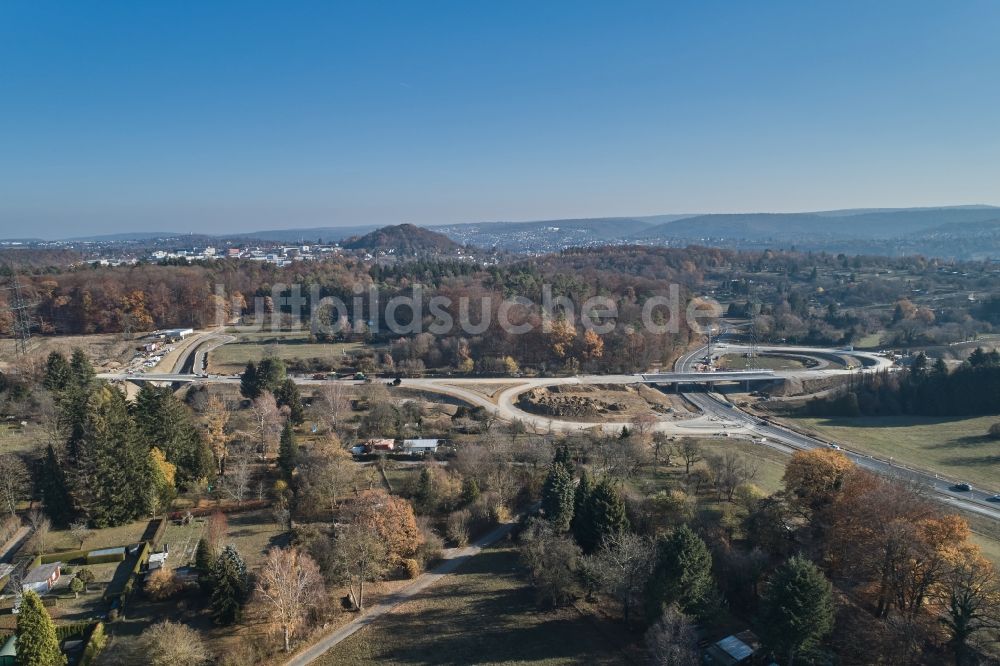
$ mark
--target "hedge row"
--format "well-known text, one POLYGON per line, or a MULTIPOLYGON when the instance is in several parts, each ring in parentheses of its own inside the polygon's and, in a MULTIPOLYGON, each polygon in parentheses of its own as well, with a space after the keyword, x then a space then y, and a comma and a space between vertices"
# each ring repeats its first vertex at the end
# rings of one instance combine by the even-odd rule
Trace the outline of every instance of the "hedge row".
POLYGON ((160 517, 152 519, 147 526, 140 540, 149 542, 153 548, 156 548, 161 540, 168 524, 168 519, 160 517))
POLYGON ((62 562, 69 563, 75 560, 81 560, 86 558, 89 550, 72 550, 53 553, 49 553, 38 556, 39 564, 47 564, 57 562, 62 562))
POLYGON ((86 641, 83 653, 79 661, 77 666, 89 666, 96 658, 106 645, 107 640, 104 631, 104 626, 103 622, 98 621, 93 623, 88 637, 85 633, 84 639, 86 641))
POLYGON ((117 569, 111 582, 104 591, 103 599, 108 602, 119 598, 121 606, 124 606, 125 597, 130 593, 133 587, 135 578, 139 573, 142 567, 148 560, 150 553, 150 546, 148 542, 142 542, 137 554, 129 556, 117 569))
POLYGON ((253 511, 266 508, 272 503, 268 500, 249 500, 239 504, 234 504, 219 506, 192 508, 194 509, 171 512, 167 517, 172 521, 182 520, 189 513, 194 517, 206 517, 218 511, 225 514, 239 513, 253 511))
POLYGON ((76 637, 82 638, 95 622, 92 621, 80 621, 62 625, 56 625, 56 635, 59 641, 62 641, 76 637))
POLYGON ((98 564, 116 562, 121 562, 125 560, 125 552, 117 552, 115 553, 106 553, 101 555, 97 555, 92 557, 88 555, 86 559, 86 564, 90 565, 93 564, 98 564))

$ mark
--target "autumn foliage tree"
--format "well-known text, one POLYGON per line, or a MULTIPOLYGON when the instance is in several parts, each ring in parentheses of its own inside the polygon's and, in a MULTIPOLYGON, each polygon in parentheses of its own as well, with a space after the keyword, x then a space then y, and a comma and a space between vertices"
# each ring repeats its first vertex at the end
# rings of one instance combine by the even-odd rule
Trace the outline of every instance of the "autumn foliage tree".
POLYGON ((392 561, 398 562, 413 555, 422 543, 422 539, 412 507, 407 500, 391 495, 382 489, 373 489, 361 493, 356 500, 353 521, 370 528, 378 535, 385 545, 392 561))
POLYGON ((268 552, 263 565, 257 575, 257 594, 264 602, 268 610, 268 616, 282 633, 285 652, 290 651, 292 636, 302 627, 310 610, 321 605, 325 597, 324 580, 315 561, 308 555, 294 548, 272 548, 268 552))
POLYGON ((785 488, 795 505, 807 515, 811 516, 829 505, 837 495, 843 485, 845 477, 855 466, 842 452, 829 449, 812 449, 794 453, 786 468, 783 479, 785 488))

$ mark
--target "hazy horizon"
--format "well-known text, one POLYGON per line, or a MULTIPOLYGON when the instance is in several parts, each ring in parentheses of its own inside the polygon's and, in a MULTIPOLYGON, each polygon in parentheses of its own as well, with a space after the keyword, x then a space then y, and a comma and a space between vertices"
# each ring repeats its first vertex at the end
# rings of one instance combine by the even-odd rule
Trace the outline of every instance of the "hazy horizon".
POLYGON ((561 3, 472 6, 465 3, 363 5, 219 3, 196 6, 122 3, 98 7, 13 1, 0 5, 0 53, 5 102, 0 108, 0 237, 60 238, 145 231, 226 234, 258 230, 412 223, 425 226, 455 223, 739 212, 794 212, 852 208, 927 207, 1000 200, 1000 139, 993 117, 1000 95, 989 74, 1000 66, 1000 4, 829 3, 709 6, 634 2, 603 6, 561 3))

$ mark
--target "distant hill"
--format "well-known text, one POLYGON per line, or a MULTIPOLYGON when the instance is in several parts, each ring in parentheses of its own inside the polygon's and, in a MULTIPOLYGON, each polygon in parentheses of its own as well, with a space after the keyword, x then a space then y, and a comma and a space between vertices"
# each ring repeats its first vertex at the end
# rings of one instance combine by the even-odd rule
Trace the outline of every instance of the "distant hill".
POLYGON ((585 247, 617 242, 642 234, 651 226, 687 217, 683 215, 660 215, 648 217, 617 217, 561 219, 535 221, 467 223, 437 226, 432 228, 459 242, 485 248, 493 248, 515 252, 528 252, 533 253, 558 251, 567 247, 585 247))
POLYGON ((858 239, 903 237, 946 225, 982 223, 1000 217, 1000 209, 989 207, 955 207, 893 210, 787 213, 711 214, 683 218, 649 228, 640 238, 651 240, 668 240, 678 238, 721 238, 751 240, 777 239, 786 242, 805 242, 838 238, 851 238, 858 239))
POLYGON ((336 227, 323 227, 268 230, 233 234, 241 239, 263 240, 286 243, 311 243, 321 240, 325 243, 338 242, 342 240, 365 234, 376 229, 377 225, 363 225, 336 227))
POLYGON ((70 241, 119 242, 157 240, 171 238, 186 238, 194 235, 198 236, 207 237, 199 234, 191 234, 175 232, 164 232, 127 232, 75 237, 64 239, 70 241))
POLYGON ((361 236, 350 239, 341 244, 345 249, 392 252, 399 255, 420 255, 454 253, 463 247, 444 234, 410 224, 402 224, 381 228, 361 236))

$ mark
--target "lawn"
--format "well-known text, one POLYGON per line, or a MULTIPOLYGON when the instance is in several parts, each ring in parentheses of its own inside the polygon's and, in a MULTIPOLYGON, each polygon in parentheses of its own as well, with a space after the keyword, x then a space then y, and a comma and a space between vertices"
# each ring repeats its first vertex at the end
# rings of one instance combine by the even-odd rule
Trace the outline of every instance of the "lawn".
POLYGON ((310 343, 308 331, 282 331, 270 332, 236 333, 237 342, 221 345, 209 353, 209 371, 218 374, 230 374, 241 372, 249 360, 258 362, 266 356, 275 356, 286 361, 306 360, 316 358, 323 359, 328 366, 335 367, 341 365, 344 360, 344 354, 360 348, 362 343, 310 343))
MULTIPOLYGON (((699 441, 703 455, 722 455, 725 451, 734 449, 755 460, 758 464, 757 477, 751 482, 769 495, 783 489, 782 479, 787 459, 784 455, 765 446, 738 439, 707 439, 699 441)), ((644 468, 632 484, 642 495, 649 495, 666 488, 680 488, 685 482, 684 461, 678 456, 674 456, 670 468, 662 464, 644 468)), ((702 467, 706 464, 701 462, 691 468, 702 467)))
POLYGON ((285 547, 289 542, 289 533, 285 530, 285 526, 276 524, 270 510, 260 510, 251 512, 227 515, 228 527, 226 543, 233 545, 246 561, 248 567, 252 569, 259 565, 263 562, 265 553, 273 546, 285 547))
POLYGON ((978 533, 972 533, 971 540, 982 549, 983 555, 988 559, 993 562, 996 567, 1000 568, 1000 541, 991 538, 978 533))
POLYGON ((584 615, 572 607, 558 610, 538 610, 531 587, 519 576, 516 550, 507 547, 486 550, 475 556, 458 571, 340 643, 315 663, 319 666, 346 664, 524 664, 552 665, 561 664, 617 664, 626 662, 618 641, 628 638, 615 623, 590 615, 584 615))
POLYGON ((962 418, 906 417, 802 418, 786 419, 795 425, 816 431, 824 437, 842 444, 850 449, 884 458, 891 457, 901 463, 938 473, 948 478, 965 481, 979 488, 1000 491, 1000 442, 988 439, 985 435, 989 426, 1000 420, 998 416, 962 418))
MULTIPOLYGON (((141 520, 131 523, 111 528, 96 529, 84 540, 82 550, 94 550, 106 548, 132 545, 140 541, 150 521, 141 520)), ((80 549, 80 542, 73 536, 69 530, 53 530, 49 536, 46 552, 57 552, 61 550, 75 550, 80 549)))
POLYGON ((30 422, 22 428, 19 421, 0 422, 0 454, 12 453, 33 455, 40 450, 40 442, 46 441, 45 432, 40 425, 30 422))
POLYGON ((728 354, 721 357, 717 363, 718 367, 724 367, 731 370, 758 369, 785 370, 802 370, 805 366, 803 362, 791 358, 765 355, 758 355, 752 359, 747 358, 740 354, 728 354))

